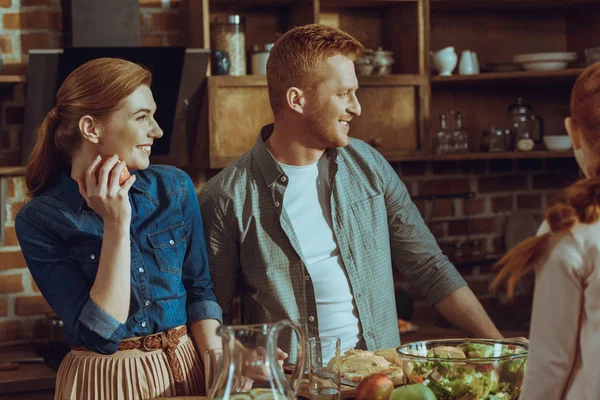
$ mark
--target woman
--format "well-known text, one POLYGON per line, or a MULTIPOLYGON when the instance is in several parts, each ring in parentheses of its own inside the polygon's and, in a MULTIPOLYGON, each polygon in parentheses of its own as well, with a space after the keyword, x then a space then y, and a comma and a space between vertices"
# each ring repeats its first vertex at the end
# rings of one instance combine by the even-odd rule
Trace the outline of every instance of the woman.
POLYGON ((55 399, 148 399, 165 396, 202 394, 204 390, 200 359, 187 335, 186 323, 199 350, 220 346, 214 332, 222 317, 212 290, 202 226, 194 186, 186 174, 171 166, 148 166, 152 143, 163 135, 154 117, 156 106, 150 89, 151 73, 139 65, 121 59, 101 58, 86 63, 71 73, 57 92, 55 108, 48 113, 38 132, 38 139, 27 166, 26 183, 31 199, 16 217, 16 230, 29 270, 45 298, 62 320, 72 349, 58 370, 55 399), (128 167, 133 174, 120 186, 119 177, 128 167))
POLYGON ((516 283, 526 273, 535 268, 536 277, 530 337, 531 348, 525 382, 520 400, 545 400, 562 399, 573 400, 600 399, 600 380, 596 377, 600 366, 600 207, 600 63, 596 63, 582 73, 573 87, 571 101, 571 117, 565 120, 566 129, 572 140, 577 161, 586 177, 567 189, 563 201, 549 208, 546 213, 546 219, 537 237, 526 240, 509 252, 499 263, 501 269, 493 288, 506 281, 509 298, 513 296, 516 283))

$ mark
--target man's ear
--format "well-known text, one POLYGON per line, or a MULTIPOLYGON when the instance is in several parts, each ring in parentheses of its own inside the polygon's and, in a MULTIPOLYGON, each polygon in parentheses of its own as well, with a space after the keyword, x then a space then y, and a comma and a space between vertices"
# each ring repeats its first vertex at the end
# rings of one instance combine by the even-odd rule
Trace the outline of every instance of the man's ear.
POLYGON ((581 136, 580 131, 574 120, 570 117, 566 117, 564 122, 566 130, 571 139, 574 149, 577 150, 581 148, 581 136))
POLYGON ((83 137, 91 143, 98 144, 100 140, 101 130, 99 122, 89 115, 85 115, 80 118, 78 126, 81 133, 83 137))
POLYGON ((286 102, 288 107, 297 112, 301 114, 304 112, 304 108, 306 103, 306 99, 304 91, 296 87, 290 87, 286 92, 286 102))

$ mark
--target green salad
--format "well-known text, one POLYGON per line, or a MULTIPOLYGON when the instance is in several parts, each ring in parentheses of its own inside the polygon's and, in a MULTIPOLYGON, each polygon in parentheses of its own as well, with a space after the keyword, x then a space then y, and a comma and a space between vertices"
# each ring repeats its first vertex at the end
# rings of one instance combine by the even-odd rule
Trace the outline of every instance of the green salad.
POLYGON ((516 398, 520 392, 526 367, 527 359, 522 357, 511 359, 496 360, 492 359, 488 362, 482 359, 525 353, 524 348, 514 346, 474 343, 466 343, 456 346, 441 346, 429 349, 426 357, 438 359, 426 362, 412 362, 413 368, 409 376, 422 378, 424 383, 435 393, 437 400, 511 400, 516 398), (446 362, 439 360, 444 358, 453 359, 446 362))

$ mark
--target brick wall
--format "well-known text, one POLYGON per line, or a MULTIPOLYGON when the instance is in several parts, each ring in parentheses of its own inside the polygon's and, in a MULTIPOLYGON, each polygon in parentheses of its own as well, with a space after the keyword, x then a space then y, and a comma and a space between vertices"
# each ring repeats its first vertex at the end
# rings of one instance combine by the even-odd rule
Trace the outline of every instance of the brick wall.
POLYGON ((22 341, 32 337, 36 324, 45 313, 51 312, 50 308, 39 292, 28 271, 22 254, 19 247, 14 228, 14 217, 24 204, 24 182, 22 178, 5 178, 0 181, 4 195, 5 202, 2 206, 5 212, 4 235, 4 241, 0 249, 0 342, 7 342, 22 341))
POLYGON ((141 42, 142 46, 184 46, 184 34, 180 27, 184 26, 181 19, 180 10, 180 0, 140 0, 140 10, 141 42))
MULTIPOLYGON (((455 244, 463 244, 463 251, 468 252, 468 243, 478 239, 487 255, 500 255, 505 252, 504 231, 508 217, 516 208, 530 210, 539 225, 543 220, 543 210, 555 202, 562 189, 578 178, 579 170, 574 159, 508 160, 445 162, 417 162, 399 163, 395 165, 412 196, 473 192, 477 195, 472 199, 441 199, 433 201, 417 200, 416 204, 444 252, 452 259, 455 252, 455 244)), ((476 295, 490 312, 498 312, 526 317, 531 306, 532 280, 527 278, 520 285, 515 303, 507 303, 505 297, 491 294, 487 288, 495 276, 491 263, 460 263, 455 259, 458 268, 476 295)), ((398 286, 408 291, 416 299, 414 319, 429 319, 437 315, 434 310, 427 306, 414 288, 398 276, 398 286)))
MULTIPOLYGON (((62 23, 62 9, 60 0, 0 0, 0 51, 6 64, 14 64, 27 63, 27 54, 30 49, 44 49, 61 48, 63 44, 62 23)), ((183 40, 184 36, 181 30, 180 15, 180 0, 140 0, 140 16, 142 39, 142 46, 171 46, 184 45, 183 40)))
POLYGON ((12 64, 26 63, 28 50, 38 48, 46 49, 53 48, 60 48, 62 44, 62 9, 60 5, 60 0, 0 0, 0 48, 5 64, 12 64))

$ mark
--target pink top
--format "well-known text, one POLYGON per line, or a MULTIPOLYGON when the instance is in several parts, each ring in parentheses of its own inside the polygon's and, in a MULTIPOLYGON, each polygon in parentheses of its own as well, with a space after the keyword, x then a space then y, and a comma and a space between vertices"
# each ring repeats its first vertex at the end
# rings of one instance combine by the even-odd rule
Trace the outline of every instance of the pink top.
MULTIPOLYGON (((579 224, 568 233, 556 235, 546 258, 536 272, 536 279, 533 304, 532 322, 530 334, 530 355, 521 400, 596 400, 600 399, 600 221, 590 225, 579 224)), ((540 229, 540 234, 548 231, 547 222, 540 229)))

